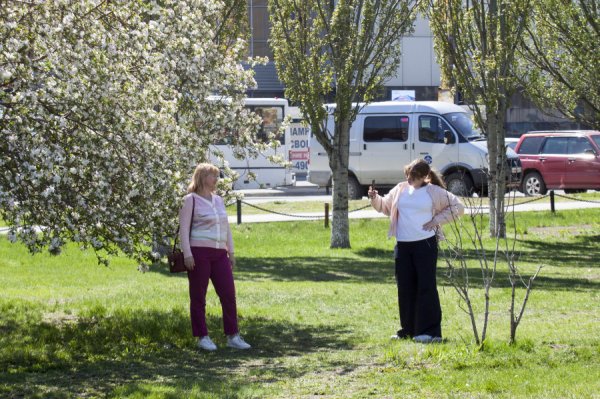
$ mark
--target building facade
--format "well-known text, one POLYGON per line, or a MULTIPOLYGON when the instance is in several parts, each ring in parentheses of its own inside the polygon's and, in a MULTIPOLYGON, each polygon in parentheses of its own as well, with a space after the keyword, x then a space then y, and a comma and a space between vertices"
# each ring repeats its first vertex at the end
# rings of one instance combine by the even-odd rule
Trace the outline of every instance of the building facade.
MULTIPOLYGON (((402 57, 396 75, 386 81, 378 101, 391 100, 395 98, 409 98, 419 101, 450 101, 461 104, 460 98, 448 96, 446 92, 440 91, 441 71, 435 56, 433 37, 428 20, 419 16, 415 22, 415 28, 412 34, 402 39, 402 57)), ((278 80, 273 54, 268 42, 270 29, 268 10, 268 0, 247 0, 250 29, 249 56, 269 57, 268 64, 254 67, 257 89, 248 92, 249 97, 285 97, 285 86, 278 80)), ((541 111, 518 92, 512 99, 512 107, 507 111, 506 130, 507 137, 517 137, 528 131, 541 130, 581 129, 586 127, 558 116, 541 111)))

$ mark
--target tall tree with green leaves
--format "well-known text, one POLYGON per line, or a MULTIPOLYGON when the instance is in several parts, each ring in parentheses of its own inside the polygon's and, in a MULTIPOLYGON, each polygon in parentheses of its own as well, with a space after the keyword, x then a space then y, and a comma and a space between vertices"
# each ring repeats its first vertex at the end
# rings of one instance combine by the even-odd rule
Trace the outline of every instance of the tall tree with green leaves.
POLYGON ((476 122, 487 136, 489 161, 488 185, 490 209, 490 234, 495 237, 504 237, 506 229, 504 218, 504 200, 507 168, 504 127, 506 111, 509 107, 511 95, 519 88, 519 80, 517 76, 517 49, 526 28, 532 5, 532 0, 430 0, 425 4, 434 36, 435 48, 442 71, 443 81, 453 89, 460 90, 473 111, 476 122))
POLYGON ((569 118, 586 124, 596 129, 600 129, 600 54, 597 49, 600 44, 600 5, 598 0, 576 0, 572 1, 554 0, 539 0, 534 3, 532 22, 528 25, 521 52, 523 56, 523 67, 526 72, 524 85, 527 93, 540 107, 558 110, 569 118))
POLYGON ((361 107, 374 98, 385 79, 394 75, 400 61, 402 37, 412 31, 419 0, 339 0, 335 1, 311 0, 270 0, 269 5, 272 27, 271 42, 279 76, 286 86, 286 97, 298 103, 315 136, 327 153, 333 181, 333 210, 331 248, 350 248, 348 212, 349 129, 361 107), (334 131, 328 130, 326 124, 328 113, 332 113, 335 124, 334 131), (335 106, 328 110, 324 106, 327 98, 334 97, 335 106))

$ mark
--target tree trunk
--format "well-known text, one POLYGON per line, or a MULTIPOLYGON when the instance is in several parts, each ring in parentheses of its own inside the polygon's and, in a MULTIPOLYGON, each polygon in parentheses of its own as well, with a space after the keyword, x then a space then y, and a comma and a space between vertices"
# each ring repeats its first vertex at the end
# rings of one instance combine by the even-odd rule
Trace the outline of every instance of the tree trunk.
POLYGON ((339 151, 329 155, 330 165, 333 175, 333 205, 332 226, 330 248, 350 248, 349 224, 348 213, 348 174, 349 152, 349 129, 350 125, 347 118, 341 118, 342 120, 336 121, 335 126, 336 130, 334 140, 340 140, 339 145, 339 151))
POLYGON ((488 177, 489 203, 490 207, 489 216, 489 229, 491 237, 505 237, 506 231, 504 216, 504 198, 506 190, 506 174, 507 170, 506 153, 504 142, 504 124, 506 108, 506 102, 501 101, 499 109, 494 112, 488 112, 486 116, 487 121, 488 141, 489 171, 488 177))

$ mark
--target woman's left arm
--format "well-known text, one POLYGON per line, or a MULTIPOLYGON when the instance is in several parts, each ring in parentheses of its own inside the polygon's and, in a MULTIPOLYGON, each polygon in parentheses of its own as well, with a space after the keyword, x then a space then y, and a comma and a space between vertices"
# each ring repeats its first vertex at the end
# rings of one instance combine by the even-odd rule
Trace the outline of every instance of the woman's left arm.
MULTIPOLYGON (((235 265, 234 246, 233 242, 232 233, 228 219, 226 219, 227 221, 227 241, 226 245, 228 254, 232 268, 233 269, 235 265)), ((225 207, 224 202, 221 197, 221 202, 223 209, 223 213, 224 211, 226 215, 226 211, 225 207)))
POLYGON ((435 225, 439 225, 457 220, 461 216, 464 214, 464 206, 460 200, 452 193, 441 188, 436 191, 437 202, 436 212, 432 220, 435 225))

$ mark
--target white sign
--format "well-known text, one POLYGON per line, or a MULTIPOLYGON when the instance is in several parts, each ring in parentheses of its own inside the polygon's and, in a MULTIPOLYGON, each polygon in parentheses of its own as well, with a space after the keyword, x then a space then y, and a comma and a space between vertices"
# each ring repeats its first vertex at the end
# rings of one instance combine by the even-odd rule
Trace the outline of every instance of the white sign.
POLYGON ((416 97, 415 90, 392 90, 391 93, 391 100, 394 101, 415 101, 416 97))
POLYGON ((290 138, 288 146, 289 156, 288 160, 292 163, 292 170, 295 172, 308 172, 309 146, 311 134, 311 128, 298 122, 294 122, 290 124, 290 138))

